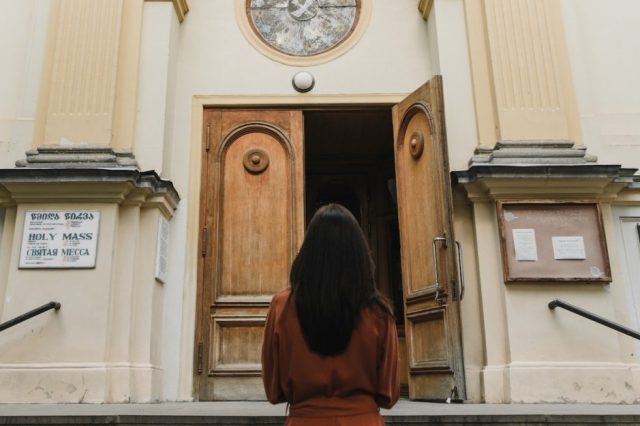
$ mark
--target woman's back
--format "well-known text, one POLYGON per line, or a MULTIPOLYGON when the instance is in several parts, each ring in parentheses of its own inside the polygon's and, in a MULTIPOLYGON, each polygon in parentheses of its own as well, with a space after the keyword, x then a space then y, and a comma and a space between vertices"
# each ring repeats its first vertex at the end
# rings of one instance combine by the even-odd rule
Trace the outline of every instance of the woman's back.
POLYGON ((384 299, 376 289, 373 259, 365 237, 355 217, 345 208, 337 204, 330 204, 322 207, 315 213, 308 226, 304 241, 292 265, 290 277, 291 289, 283 290, 274 296, 267 318, 262 353, 263 378, 267 397, 271 403, 288 402, 291 406, 287 425, 321 426, 358 425, 384 425, 377 407, 390 408, 398 398, 399 386, 397 374, 397 335, 393 316, 384 299))
POLYGON ((378 406, 389 408, 397 401, 399 385, 397 374, 397 337, 395 323, 392 317, 375 303, 363 309, 345 352, 334 356, 322 356, 310 350, 306 342, 298 320, 295 303, 289 289, 285 289, 274 296, 267 320, 263 350, 263 377, 268 400, 273 403, 288 401, 291 405, 290 412, 292 419, 288 424, 306 424, 302 418, 317 417, 336 417, 374 414, 372 418, 354 423, 355 418, 351 418, 349 424, 371 424, 372 419, 378 419, 378 406))

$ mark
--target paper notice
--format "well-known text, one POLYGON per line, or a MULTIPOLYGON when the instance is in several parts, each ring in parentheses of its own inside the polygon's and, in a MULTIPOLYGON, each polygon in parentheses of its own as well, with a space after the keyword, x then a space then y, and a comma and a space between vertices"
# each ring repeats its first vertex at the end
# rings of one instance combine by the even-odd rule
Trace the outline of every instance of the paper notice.
POLYGON ((558 260, 579 259, 586 259, 584 240, 582 236, 552 236, 552 242, 554 254, 554 259, 558 260))
POLYGON ((535 233, 535 229, 512 229, 515 252, 517 261, 538 261, 535 233))

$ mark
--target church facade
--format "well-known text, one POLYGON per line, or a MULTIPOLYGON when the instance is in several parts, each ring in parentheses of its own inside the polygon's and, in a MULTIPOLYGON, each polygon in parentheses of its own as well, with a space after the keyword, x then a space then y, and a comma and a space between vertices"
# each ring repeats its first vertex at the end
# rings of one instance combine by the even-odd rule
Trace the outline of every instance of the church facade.
POLYGON ((393 306, 398 322, 403 396, 415 400, 502 403, 634 403, 640 399, 640 341, 562 309, 563 301, 635 330, 640 329, 640 95, 640 6, 634 1, 560 0, 30 0, 4 3, 1 28, 0 111, 0 323, 54 300, 59 306, 0 332, 0 402, 88 403, 264 399, 260 371, 260 348, 266 312, 272 295, 288 285, 288 271, 314 210, 328 202, 340 202, 357 217, 369 241, 376 264, 377 285, 393 306))

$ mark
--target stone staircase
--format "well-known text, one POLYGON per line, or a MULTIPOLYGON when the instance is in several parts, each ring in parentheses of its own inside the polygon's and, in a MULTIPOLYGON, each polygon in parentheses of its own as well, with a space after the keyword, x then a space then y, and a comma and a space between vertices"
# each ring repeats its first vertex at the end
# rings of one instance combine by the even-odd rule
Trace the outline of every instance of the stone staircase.
MULTIPOLYGON (((285 417, 284 405, 272 406, 263 402, 187 402, 181 403, 131 404, 0 404, 0 425, 178 425, 182 426, 209 425, 282 425, 285 417)), ((402 400, 391 410, 383 410, 386 424, 395 426, 436 424, 441 425, 587 425, 595 424, 618 425, 640 425, 640 405, 536 404, 442 404, 408 401, 402 400)))

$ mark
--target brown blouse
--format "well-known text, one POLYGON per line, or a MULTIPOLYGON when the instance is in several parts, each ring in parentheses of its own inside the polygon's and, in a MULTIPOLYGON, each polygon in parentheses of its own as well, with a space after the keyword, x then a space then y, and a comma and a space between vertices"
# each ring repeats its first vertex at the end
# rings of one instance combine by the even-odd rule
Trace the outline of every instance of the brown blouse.
POLYGON ((376 305, 363 309, 361 319, 353 333, 347 349, 341 355, 324 357, 310 351, 306 345, 296 313, 295 301, 290 297, 290 289, 284 289, 273 297, 267 318, 262 350, 263 380, 267 398, 273 404, 287 401, 290 405, 289 416, 286 425, 295 426, 349 425, 353 426, 364 425, 369 426, 384 425, 378 407, 389 408, 395 404, 399 395, 399 379, 397 373, 397 334, 394 319, 376 305))

